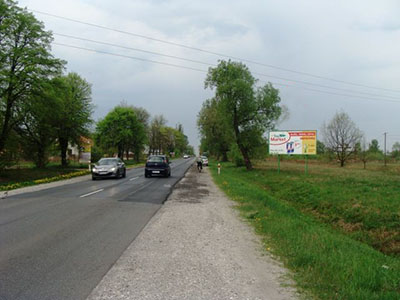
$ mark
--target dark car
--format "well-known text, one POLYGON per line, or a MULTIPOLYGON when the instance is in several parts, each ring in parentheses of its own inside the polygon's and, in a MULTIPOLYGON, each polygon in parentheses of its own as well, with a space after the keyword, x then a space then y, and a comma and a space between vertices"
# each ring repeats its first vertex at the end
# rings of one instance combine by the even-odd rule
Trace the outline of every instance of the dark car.
POLYGON ((92 179, 94 180, 98 178, 102 178, 113 177, 115 178, 126 177, 126 168, 124 162, 119 158, 102 158, 93 166, 92 171, 92 179))
POLYGON ((145 177, 150 177, 154 175, 167 177, 171 176, 171 172, 170 163, 168 157, 165 155, 150 155, 146 163, 145 170, 145 177))

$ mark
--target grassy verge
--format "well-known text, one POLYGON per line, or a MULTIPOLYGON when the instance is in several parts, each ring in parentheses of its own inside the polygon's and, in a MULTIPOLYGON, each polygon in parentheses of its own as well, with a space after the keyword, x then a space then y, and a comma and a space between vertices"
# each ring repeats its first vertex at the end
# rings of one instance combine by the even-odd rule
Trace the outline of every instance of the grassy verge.
POLYGON ((377 193, 363 198, 376 188, 379 194, 379 188, 372 175, 365 176, 349 173, 342 174, 335 180, 331 172, 324 169, 304 177, 304 170, 286 170, 278 174, 275 170, 262 165, 252 172, 247 172, 242 168, 236 168, 229 164, 223 164, 221 175, 217 175, 214 167, 212 173, 217 184, 234 200, 238 202, 238 207, 242 213, 263 237, 267 248, 273 253, 281 257, 287 267, 294 271, 294 277, 300 288, 311 293, 320 299, 400 299, 400 261, 396 254, 387 255, 375 248, 363 237, 352 236, 351 232, 337 226, 339 220, 354 220, 354 216, 359 216, 356 222, 379 228, 384 231, 391 229, 398 230, 396 218, 396 210, 399 206, 394 199, 387 201, 388 207, 376 199, 377 193), (348 206, 357 210, 346 219, 348 195, 350 191, 361 200, 362 208, 353 201, 348 206), (377 206, 381 209, 382 219, 373 212, 377 206), (330 223, 337 217, 337 222, 330 223))
POLYGON ((127 167, 134 167, 143 166, 145 165, 145 161, 141 161, 137 162, 136 160, 125 160, 124 162, 127 167))
POLYGON ((16 169, 11 169, 3 170, 0 175, 0 191, 4 191, 11 190, 23 187, 67 179, 88 174, 90 173, 87 168, 83 169, 76 169, 71 167, 65 168, 58 167, 50 167, 43 169, 28 167, 16 169))

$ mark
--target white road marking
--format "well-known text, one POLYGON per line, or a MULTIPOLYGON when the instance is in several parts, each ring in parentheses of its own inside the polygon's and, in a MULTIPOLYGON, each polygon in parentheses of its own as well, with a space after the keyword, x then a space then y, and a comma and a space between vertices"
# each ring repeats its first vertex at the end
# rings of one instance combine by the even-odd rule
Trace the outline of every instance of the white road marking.
POLYGON ((96 193, 98 193, 104 190, 105 189, 100 189, 98 190, 97 190, 87 194, 81 195, 80 198, 86 197, 92 195, 96 193))
POLYGON ((135 178, 131 178, 130 181, 132 181, 138 179, 140 177, 133 177, 135 178))
POLYGON ((169 188, 172 186, 169 184, 164 184, 164 187, 169 188))

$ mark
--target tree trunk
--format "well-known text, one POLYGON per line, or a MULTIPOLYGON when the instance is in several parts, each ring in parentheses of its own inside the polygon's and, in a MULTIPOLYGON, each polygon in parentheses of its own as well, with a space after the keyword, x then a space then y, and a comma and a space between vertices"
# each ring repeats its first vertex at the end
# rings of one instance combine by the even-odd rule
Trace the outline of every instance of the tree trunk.
POLYGON ((247 149, 245 149, 242 145, 238 143, 238 146, 242 154, 245 164, 246 168, 248 171, 252 170, 252 165, 248 154, 247 149))
POLYGON ((140 150, 139 149, 135 149, 134 152, 134 158, 136 162, 139 162, 140 158, 140 150))
POLYGON ((227 152, 225 151, 223 151, 222 156, 222 160, 223 162, 227 162, 228 161, 227 152))
POLYGON ((129 160, 129 149, 127 149, 126 152, 126 160, 129 160))
POLYGON ((46 165, 46 151, 42 146, 38 145, 36 160, 36 166, 39 168, 44 168, 46 165))
POLYGON ((9 91, 8 95, 9 94, 6 101, 7 101, 6 110, 4 114, 3 122, 2 126, 2 130, 0 136, 0 152, 1 154, 4 150, 10 129, 9 130, 10 125, 12 109, 13 103, 11 99, 11 94, 9 91))
POLYGON ((247 150, 242 144, 240 137, 239 125, 238 124, 237 117, 236 108, 234 109, 234 113, 233 122, 236 139, 236 141, 240 151, 242 154, 245 164, 246 168, 248 171, 252 170, 252 166, 249 155, 247 150))
POLYGON ((123 158, 124 149, 122 147, 118 147, 118 158, 122 158, 121 159, 123 158))
POLYGON ((68 140, 62 138, 62 139, 59 140, 61 155, 61 164, 64 168, 65 167, 68 165, 67 156, 68 144, 68 140))

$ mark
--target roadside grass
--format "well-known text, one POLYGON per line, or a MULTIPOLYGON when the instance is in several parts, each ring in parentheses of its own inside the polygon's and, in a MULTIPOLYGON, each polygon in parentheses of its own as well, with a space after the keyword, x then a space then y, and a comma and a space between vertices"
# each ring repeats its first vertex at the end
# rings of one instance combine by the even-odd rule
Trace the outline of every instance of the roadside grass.
POLYGON ((393 235, 388 240, 396 241, 395 233, 399 231, 399 199, 395 197, 399 190, 396 185, 399 178, 386 172, 370 174, 357 169, 347 169, 316 165, 309 168, 309 175, 304 175, 304 165, 288 162, 281 166, 281 173, 277 173, 275 162, 262 162, 257 164, 254 171, 248 172, 243 168, 237 168, 229 163, 223 163, 221 175, 217 174, 216 168, 210 168, 215 181, 229 197, 238 202, 238 207, 244 217, 255 226, 257 233, 263 236, 265 247, 274 254, 280 257, 287 267, 292 270, 299 288, 312 293, 318 299, 400 299, 400 257, 391 243, 386 243, 380 234, 374 235, 369 232, 388 232, 393 235))
POLYGON ((145 162, 145 160, 142 160, 138 162, 135 160, 125 160, 124 162, 127 167, 133 167, 140 166, 144 166, 145 162))
POLYGON ((278 177, 275 166, 269 161, 264 161, 257 164, 257 169, 260 175, 254 180, 260 188, 267 189, 277 198, 287 202, 305 213, 310 214, 322 222, 329 224, 356 240, 363 242, 386 254, 400 257, 400 173, 395 171, 398 167, 396 164, 385 169, 379 164, 370 169, 365 170, 354 164, 346 168, 333 167, 322 164, 317 164, 310 166, 306 177, 304 173, 303 164, 286 162, 278 177))
POLYGON ((51 182, 61 180, 67 179, 88 174, 90 173, 88 169, 57 168, 48 168, 44 169, 32 168, 22 168, 20 169, 11 169, 3 170, 0 174, 0 191, 6 191, 28 186, 51 182))

